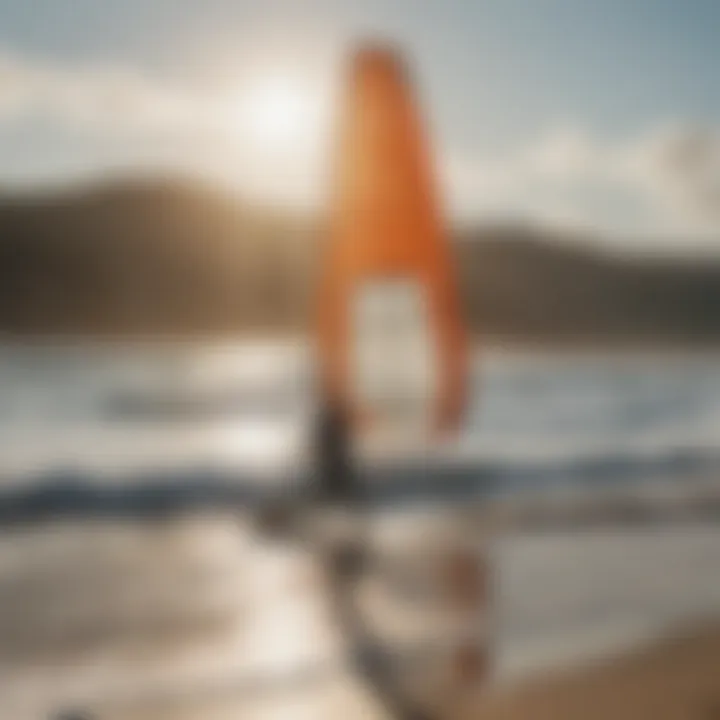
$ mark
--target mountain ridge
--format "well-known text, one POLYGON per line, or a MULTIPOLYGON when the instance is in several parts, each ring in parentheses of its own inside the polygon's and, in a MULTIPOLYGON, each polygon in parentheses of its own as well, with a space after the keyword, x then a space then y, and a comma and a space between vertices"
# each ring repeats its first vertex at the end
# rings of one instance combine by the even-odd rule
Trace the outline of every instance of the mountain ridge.
MULTIPOLYGON (((65 190, 0 197, 0 332, 11 335, 178 335, 300 331, 310 322, 323 230, 311 217, 295 217, 246 204, 205 184, 188 181, 125 180, 65 190)), ((628 343, 713 344, 720 341, 720 260, 653 258, 608 253, 570 234, 562 237, 528 226, 496 225, 458 231, 455 246, 456 267, 466 317, 473 333, 519 342, 558 343, 628 343)))

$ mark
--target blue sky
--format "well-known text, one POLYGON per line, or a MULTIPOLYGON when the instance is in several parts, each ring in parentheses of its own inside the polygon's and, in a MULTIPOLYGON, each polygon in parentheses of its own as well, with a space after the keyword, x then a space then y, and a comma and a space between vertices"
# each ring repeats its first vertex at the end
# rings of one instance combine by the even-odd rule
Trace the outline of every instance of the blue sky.
POLYGON ((436 148, 449 213, 462 220, 511 216, 554 225, 580 227, 614 240, 714 245, 720 226, 720 91, 714 76, 720 60, 720 4, 714 0, 324 0, 309 1, 179 0, 0 0, 0 183, 43 183, 77 179, 97 173, 163 167, 217 178, 246 195, 277 202, 318 202, 327 133, 321 134, 293 158, 273 149, 272 158, 219 130, 217 116, 235 85, 240 108, 243 89, 284 73, 331 107, 343 56, 354 37, 377 34, 400 42, 412 59, 436 148), (216 107, 212 122, 202 108, 216 107))

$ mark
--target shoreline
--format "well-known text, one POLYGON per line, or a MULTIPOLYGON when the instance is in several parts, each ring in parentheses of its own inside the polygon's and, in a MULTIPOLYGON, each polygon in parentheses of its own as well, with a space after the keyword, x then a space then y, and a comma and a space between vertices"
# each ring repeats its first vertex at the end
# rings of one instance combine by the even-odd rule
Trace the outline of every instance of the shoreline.
MULTIPOLYGON (((716 523, 720 518, 720 486, 716 470, 705 470, 699 473, 632 482, 624 485, 574 486, 565 485, 515 489, 504 494, 483 494, 482 490, 468 485, 441 489, 436 483, 405 485, 400 481, 386 486, 381 478, 373 478, 369 484, 372 512, 381 516, 424 507, 453 508, 480 528, 487 528, 494 532, 539 532, 568 529, 577 530, 603 528, 646 528, 679 522, 716 523)), ((292 476, 292 485, 284 488, 259 475, 240 480, 235 474, 209 470, 206 474, 190 469, 183 473, 154 472, 135 474, 51 473, 0 484, 0 532, 23 526, 41 526, 49 523, 134 519, 152 521, 157 518, 184 517, 203 512, 242 513, 272 502, 284 502, 302 487, 304 474, 297 472, 292 476)))
MULTIPOLYGON (((289 346, 303 348, 310 346, 311 332, 251 331, 234 331, 162 332, 151 331, 129 332, 9 332, 0 330, 0 346, 15 347, 67 347, 72 348, 95 347, 201 347, 212 348, 238 345, 280 347, 289 346)), ((473 352, 485 350, 493 354, 553 356, 604 355, 711 355, 720 353, 720 339, 703 341, 669 341, 658 338, 632 340, 608 338, 588 339, 579 338, 557 339, 540 339, 480 333, 470 335, 470 346, 473 352)))

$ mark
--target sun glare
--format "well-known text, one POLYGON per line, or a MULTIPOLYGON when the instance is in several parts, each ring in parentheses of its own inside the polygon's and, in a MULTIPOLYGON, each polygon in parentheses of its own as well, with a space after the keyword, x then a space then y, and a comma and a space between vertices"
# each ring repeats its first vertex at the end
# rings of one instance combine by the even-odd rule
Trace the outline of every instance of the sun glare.
POLYGON ((263 152, 286 151, 305 143, 312 141, 319 132, 319 109, 317 100, 300 82, 289 77, 270 77, 259 79, 246 89, 237 109, 236 118, 243 133, 256 149, 263 152))
POLYGON ((269 69, 257 62, 224 96, 218 107, 218 118, 224 137, 229 140, 226 153, 228 181, 241 189, 247 199, 308 208, 317 203, 325 187, 326 157, 333 117, 333 86, 323 74, 291 67, 269 69))

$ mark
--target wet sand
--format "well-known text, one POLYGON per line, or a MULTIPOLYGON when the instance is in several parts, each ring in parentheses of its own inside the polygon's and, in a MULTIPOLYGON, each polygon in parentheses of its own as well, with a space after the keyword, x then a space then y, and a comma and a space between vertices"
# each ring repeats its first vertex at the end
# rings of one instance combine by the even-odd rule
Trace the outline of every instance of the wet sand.
POLYGON ((452 712, 454 717, 464 720, 607 720, 717 720, 720 716, 720 625, 694 628, 660 641, 642 650, 619 655, 579 670, 560 670, 494 691, 468 702, 452 712))
MULTIPOLYGON (((21 720, 49 718, 64 708, 90 708, 96 718, 209 720, 229 718, 386 718, 387 712, 349 666, 347 641, 332 615, 323 568, 307 548, 259 537, 237 514, 214 514, 159 521, 87 522, 17 529, 0 534, 0 717, 21 720)), ((531 534, 513 533, 499 540, 492 552, 497 579, 497 674, 484 696, 441 701, 449 717, 532 718, 608 717, 717 718, 717 690, 720 686, 720 632, 696 633, 651 651, 633 654, 659 637, 720 612, 720 532, 712 526, 691 523, 651 529, 531 534), (606 658, 604 666, 586 667, 597 658, 606 658)))

